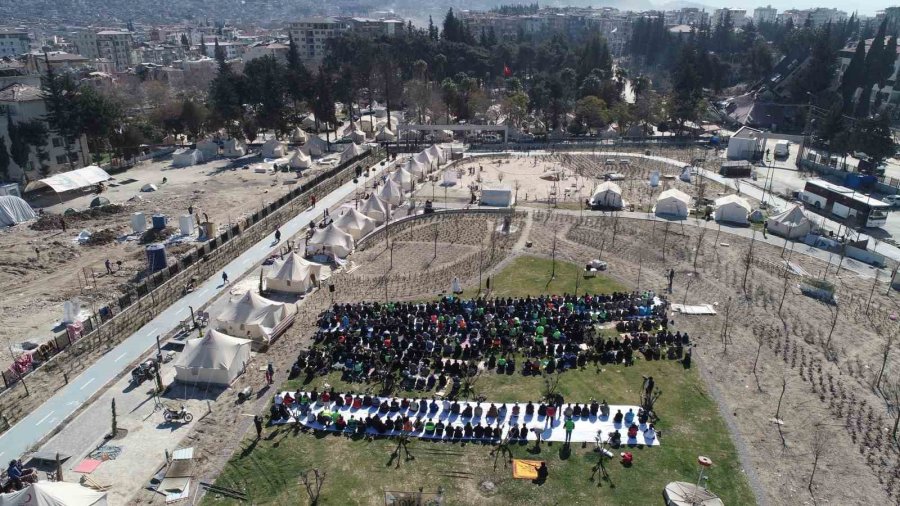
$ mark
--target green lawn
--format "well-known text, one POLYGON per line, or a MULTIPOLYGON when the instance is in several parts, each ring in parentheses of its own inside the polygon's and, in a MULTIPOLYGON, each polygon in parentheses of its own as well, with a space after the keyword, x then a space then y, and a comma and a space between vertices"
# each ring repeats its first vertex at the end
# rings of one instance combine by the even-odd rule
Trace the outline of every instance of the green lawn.
MULTIPOLYGON (((618 291, 628 291, 628 287, 606 276, 598 275, 592 278, 583 278, 584 266, 558 260, 555 263, 555 274, 552 260, 533 256, 518 256, 498 274, 490 278, 491 288, 491 296, 515 296, 574 293, 592 293, 597 294, 618 291)), ((477 286, 463 292, 463 297, 474 297, 477 293, 477 286)), ((482 293, 486 288, 487 280, 485 279, 482 293)))
MULTIPOLYGON (((709 456, 715 463, 709 474, 709 487, 729 505, 754 504, 754 498, 741 469, 726 427, 696 371, 683 368, 679 362, 638 360, 633 367, 605 366, 599 371, 593 367, 562 373, 558 391, 570 402, 588 402, 592 397, 613 404, 637 404, 643 375, 652 375, 663 394, 657 402, 661 446, 650 448, 634 447, 635 465, 628 469, 619 464, 617 458, 608 465, 612 483, 592 478, 592 469, 598 458, 591 445, 573 444, 569 452, 560 443, 544 444, 534 455, 532 444, 512 448, 515 457, 546 460, 551 474, 542 485, 511 478, 511 469, 489 454, 493 447, 479 444, 455 444, 413 440, 409 446, 415 460, 390 461, 396 443, 390 440, 355 440, 334 435, 297 432, 288 427, 267 429, 261 441, 246 440, 215 483, 246 492, 254 504, 308 504, 307 496, 298 476, 307 469, 318 468, 327 473, 319 504, 384 504, 384 491, 443 491, 445 505, 493 504, 500 505, 586 504, 645 505, 662 504, 662 491, 666 483, 676 480, 695 481, 697 455, 709 456), (487 480, 495 485, 489 492, 480 485, 487 480)), ((541 378, 525 377, 518 373, 512 376, 483 373, 474 385, 475 392, 495 402, 538 400, 545 386, 541 378)), ((496 277, 498 293, 541 293, 549 277, 549 261, 523 256, 496 277)), ((557 262, 558 279, 551 283, 549 294, 574 290, 574 277, 581 267, 557 262)), ((314 380, 301 388, 322 387, 327 382, 339 390, 362 390, 360 384, 346 385, 336 374, 314 380)), ((580 289, 595 292, 625 289, 610 280, 598 277, 589 284, 580 282, 580 289)), ((204 505, 237 504, 208 493, 204 505)), ((291 391, 301 386, 296 379, 282 386, 291 391)))

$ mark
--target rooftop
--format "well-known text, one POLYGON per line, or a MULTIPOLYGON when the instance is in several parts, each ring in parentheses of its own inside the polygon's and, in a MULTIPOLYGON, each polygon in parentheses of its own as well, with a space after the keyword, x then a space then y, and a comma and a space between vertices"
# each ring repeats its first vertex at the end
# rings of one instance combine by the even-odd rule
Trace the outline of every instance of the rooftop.
POLYGON ((19 83, 14 83, 4 88, 0 89, 0 102, 26 102, 43 100, 41 91, 39 88, 19 83))

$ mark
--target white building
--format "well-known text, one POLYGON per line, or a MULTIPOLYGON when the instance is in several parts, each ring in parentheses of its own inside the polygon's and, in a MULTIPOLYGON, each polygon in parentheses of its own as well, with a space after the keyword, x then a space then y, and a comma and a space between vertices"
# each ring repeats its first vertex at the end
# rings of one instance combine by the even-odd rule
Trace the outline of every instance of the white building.
POLYGON ((124 70, 138 63, 135 59, 133 49, 133 38, 131 32, 108 30, 97 32, 97 42, 99 58, 105 58, 113 62, 117 70, 124 70))
POLYGON ((243 57, 244 62, 248 62, 261 57, 270 56, 282 63, 286 63, 289 45, 277 42, 268 43, 260 42, 247 47, 243 57))
POLYGON ((17 56, 28 52, 30 48, 30 39, 27 32, 16 30, 4 30, 0 29, 0 58, 17 56))
POLYGON ((755 24, 764 23, 772 23, 776 21, 777 17, 777 9, 768 5, 765 7, 758 7, 754 9, 753 19, 755 24))
POLYGON ((288 28, 291 36, 297 46, 301 59, 306 63, 320 63, 325 54, 327 41, 333 39, 350 30, 350 21, 324 17, 326 18, 306 18, 290 23, 288 28))
MULTIPOLYGON (((241 58, 244 54, 246 46, 242 42, 226 41, 220 41, 218 43, 220 49, 224 51, 226 60, 233 60, 241 58)), ((205 48, 205 55, 212 58, 215 58, 215 39, 205 39, 203 45, 205 48)), ((198 44, 198 50, 202 50, 200 47, 202 44, 198 44)))
POLYGON ((747 23, 746 10, 744 9, 721 8, 714 11, 711 19, 711 23, 713 27, 721 23, 727 14, 730 13, 730 18, 734 27, 740 27, 747 23))
MULTIPOLYGON (((15 83, 0 89, 0 109, 8 111, 14 123, 23 123, 35 120, 46 122, 47 109, 39 87, 19 83, 15 83)), ((48 156, 43 164, 47 166, 49 173, 82 167, 86 160, 89 164, 90 158, 86 137, 82 138, 71 146, 72 158, 70 165, 66 152, 65 144, 62 138, 50 131, 47 125, 48 134, 46 143, 40 150, 48 156)), ((21 181, 25 175, 32 180, 40 176, 39 170, 42 162, 38 158, 33 147, 26 167, 20 167, 14 161, 10 160, 9 174, 11 179, 21 181)), ((3 137, 7 147, 11 145, 8 129, 8 121, 0 121, 0 137, 3 137)))

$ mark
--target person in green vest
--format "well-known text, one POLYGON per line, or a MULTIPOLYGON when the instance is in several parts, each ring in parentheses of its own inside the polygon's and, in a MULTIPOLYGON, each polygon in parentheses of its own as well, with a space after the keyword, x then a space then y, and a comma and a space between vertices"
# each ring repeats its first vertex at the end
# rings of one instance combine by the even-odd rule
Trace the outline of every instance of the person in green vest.
POLYGON ((565 434, 565 445, 569 445, 571 443, 572 433, 575 427, 575 422, 571 417, 566 420, 564 424, 565 434))

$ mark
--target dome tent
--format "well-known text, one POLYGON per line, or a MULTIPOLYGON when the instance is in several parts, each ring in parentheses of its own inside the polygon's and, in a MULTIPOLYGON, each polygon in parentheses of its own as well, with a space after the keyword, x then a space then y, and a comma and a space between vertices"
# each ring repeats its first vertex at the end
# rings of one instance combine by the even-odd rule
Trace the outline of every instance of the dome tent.
POLYGON ((6 196, 0 196, 0 227, 6 227, 11 226, 36 218, 37 216, 31 207, 22 198, 15 196, 10 195, 6 196))
POLYGON ((656 216, 661 216, 679 218, 686 218, 688 215, 688 208, 691 199, 688 195, 677 189, 673 188, 664 191, 660 194, 657 200, 655 212, 656 216))
POLYGON ((372 231, 376 226, 376 221, 357 210, 352 208, 345 208, 344 212, 334 220, 334 224, 352 236, 355 242, 372 231))
POLYGON ((346 163, 365 153, 366 149, 359 144, 355 143, 351 143, 341 154, 340 159, 341 163, 346 163))
POLYGON ((748 215, 752 210, 750 204, 742 197, 735 195, 726 195, 715 200, 715 217, 716 221, 720 221, 741 224, 748 224, 748 215))
POLYGON ((341 229, 333 223, 324 228, 316 230, 311 238, 307 241, 307 252, 311 254, 322 252, 338 258, 344 258, 352 252, 355 243, 353 237, 349 234, 341 229))
POLYGON ((803 238, 813 230, 813 223, 808 217, 803 209, 799 206, 795 206, 790 209, 769 218, 768 221, 768 232, 790 239, 803 238))
POLYGON ((261 152, 263 158, 281 158, 285 156, 286 152, 286 147, 284 143, 273 138, 265 142, 262 147, 261 152))
POLYGON ((290 163, 291 168, 298 169, 306 169, 310 167, 312 162, 310 157, 301 150, 297 150, 291 158, 290 163))
POLYGON ((143 185, 140 190, 142 192, 154 192, 158 190, 158 188, 155 184, 149 183, 144 185, 143 185))
POLYGON ((105 206, 111 204, 108 198, 100 196, 93 198, 90 203, 89 208, 95 208, 105 206))
POLYGON ((403 191, 412 191, 414 186, 415 176, 401 167, 390 174, 389 179, 398 184, 403 191))
POLYGON ((184 350, 175 364, 176 381, 188 383, 209 384, 226 386, 231 384, 238 376, 244 372, 246 365, 250 361, 251 340, 236 338, 217 331, 209 329, 204 337, 189 339, 185 342, 184 350))
POLYGON ((301 149, 309 156, 322 156, 326 151, 328 147, 327 142, 320 137, 316 136, 311 136, 301 149))
POLYGON ((590 199, 591 206, 598 207, 620 209, 623 207, 622 194, 621 188, 615 183, 611 181, 606 181, 598 185, 590 199))
POLYGON ((361 209, 362 213, 379 223, 385 222, 390 216, 390 205, 385 202, 373 193, 364 203, 361 209))
POLYGON ((318 285, 323 278, 323 272, 326 276, 331 273, 326 265, 308 261, 296 252, 292 252, 283 260, 276 261, 273 265, 269 275, 266 279, 266 289, 275 291, 291 293, 305 293, 311 288, 318 285))
POLYGON ((390 179, 388 179, 377 193, 378 197, 383 201, 388 204, 395 207, 399 206, 405 201, 403 191, 397 183, 390 179))
POLYGON ((296 312, 295 306, 269 300, 249 290, 239 299, 235 301, 230 301, 216 320, 218 328, 226 333, 268 343, 275 327, 283 320, 296 312))

